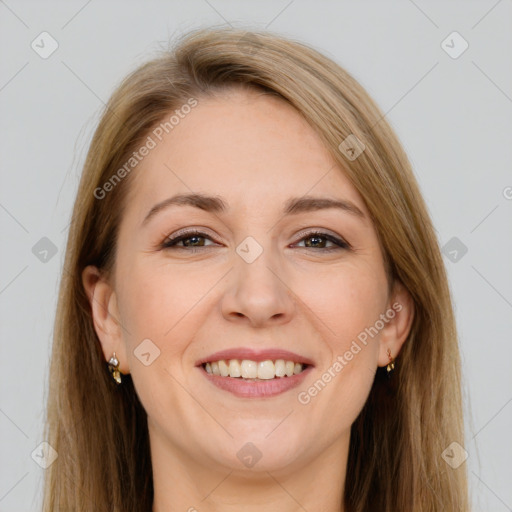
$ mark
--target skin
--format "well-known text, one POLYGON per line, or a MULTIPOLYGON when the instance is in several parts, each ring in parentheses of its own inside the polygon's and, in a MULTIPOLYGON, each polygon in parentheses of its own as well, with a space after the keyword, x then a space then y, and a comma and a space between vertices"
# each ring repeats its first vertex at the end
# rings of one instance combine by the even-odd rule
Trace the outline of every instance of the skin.
POLYGON ((232 90, 200 102, 139 164, 132 194, 121 222, 114 275, 108 279, 91 266, 83 271, 83 282, 91 301, 94 323, 107 362, 115 350, 123 374, 131 373, 138 396, 147 412, 155 488, 154 512, 173 510, 215 512, 274 510, 289 512, 303 509, 328 512, 341 511, 351 426, 367 399, 377 367, 389 364, 388 349, 395 358, 410 331, 413 314, 412 298, 400 284, 389 297, 383 259, 376 233, 362 198, 333 161, 317 135, 293 108, 280 99, 252 91, 232 90), (263 399, 239 398, 212 385, 195 366, 196 360, 219 350, 236 347, 283 348, 314 359, 315 366, 303 385, 275 397, 263 399), (403 307, 307 405, 298 402, 298 393, 308 389, 351 345, 361 331, 375 323, 397 301, 403 307), (155 204, 175 194, 192 192, 222 196, 231 208, 228 212, 215 214, 189 206, 172 206, 159 212, 142 228, 142 220, 155 204), (335 208, 284 217, 281 212, 287 198, 310 195, 350 200, 365 213, 365 220, 335 208), (159 249, 159 244, 181 228, 198 228, 210 237, 188 240, 199 249, 159 249), (320 229, 349 242, 353 248, 326 252, 333 242, 302 237, 304 228, 320 229), (263 247, 262 255, 249 264, 234 250, 249 235, 263 247), (253 443, 263 456, 252 468, 244 467, 236 454, 247 442, 253 443), (146 367, 133 351, 148 338, 161 353, 146 367))

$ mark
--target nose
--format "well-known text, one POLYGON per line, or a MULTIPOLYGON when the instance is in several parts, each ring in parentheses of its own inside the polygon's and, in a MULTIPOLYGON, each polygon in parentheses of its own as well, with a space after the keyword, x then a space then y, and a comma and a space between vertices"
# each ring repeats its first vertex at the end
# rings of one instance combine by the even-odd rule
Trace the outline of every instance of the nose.
POLYGON ((278 258, 273 258, 270 250, 264 250, 257 259, 249 263, 235 253, 234 262, 234 267, 227 277, 228 283, 222 299, 222 314, 228 321, 235 322, 247 323, 254 327, 273 326, 289 322, 295 310, 295 300, 291 289, 287 282, 284 270, 280 267, 278 258))

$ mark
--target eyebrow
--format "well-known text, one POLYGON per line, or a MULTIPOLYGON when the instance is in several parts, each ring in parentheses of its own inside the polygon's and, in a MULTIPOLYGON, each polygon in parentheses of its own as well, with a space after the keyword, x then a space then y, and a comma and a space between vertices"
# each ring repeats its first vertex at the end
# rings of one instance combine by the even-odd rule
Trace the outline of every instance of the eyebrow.
MULTIPOLYGON (((364 220, 366 217, 362 210, 350 201, 343 199, 333 199, 325 197, 303 196, 296 198, 291 198, 286 201, 283 210, 283 215, 291 215, 320 210, 336 208, 364 220)), ((212 196, 196 193, 178 194, 166 199, 152 207, 142 222, 142 226, 148 223, 150 219, 163 210, 171 206, 190 206, 198 208, 211 213, 223 213, 229 210, 228 204, 221 198, 217 196, 212 196)))

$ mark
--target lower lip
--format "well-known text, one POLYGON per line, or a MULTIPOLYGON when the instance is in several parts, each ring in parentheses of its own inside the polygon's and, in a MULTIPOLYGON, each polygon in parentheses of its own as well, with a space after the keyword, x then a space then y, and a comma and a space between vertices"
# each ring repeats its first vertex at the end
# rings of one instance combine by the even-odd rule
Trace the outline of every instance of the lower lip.
POLYGON ((239 378, 223 377, 207 373, 201 365, 200 370, 211 383, 223 390, 229 392, 238 397, 245 398, 264 398, 276 396, 298 386, 302 382, 313 367, 309 366, 300 373, 289 377, 277 377, 273 379, 254 381, 250 381, 239 378))

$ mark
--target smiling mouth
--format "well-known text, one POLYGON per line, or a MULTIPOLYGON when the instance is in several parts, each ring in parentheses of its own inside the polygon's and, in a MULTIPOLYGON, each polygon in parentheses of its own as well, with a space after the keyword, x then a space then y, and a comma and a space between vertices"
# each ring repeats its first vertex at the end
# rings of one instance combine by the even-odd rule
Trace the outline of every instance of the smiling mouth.
POLYGON ((255 361, 246 359, 242 360, 235 359, 207 362, 202 364, 203 369, 209 374, 224 377, 238 378, 242 380, 251 381, 260 381, 276 379, 297 375, 303 372, 309 365, 304 363, 300 363, 289 360, 279 359, 275 360, 255 361))

